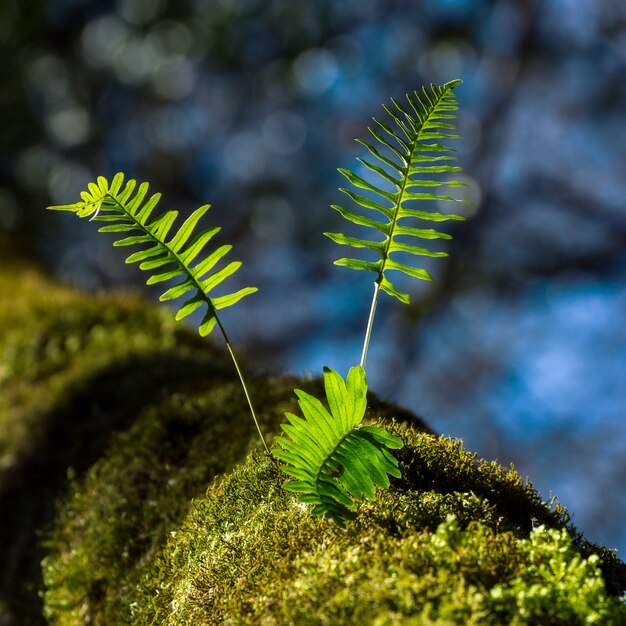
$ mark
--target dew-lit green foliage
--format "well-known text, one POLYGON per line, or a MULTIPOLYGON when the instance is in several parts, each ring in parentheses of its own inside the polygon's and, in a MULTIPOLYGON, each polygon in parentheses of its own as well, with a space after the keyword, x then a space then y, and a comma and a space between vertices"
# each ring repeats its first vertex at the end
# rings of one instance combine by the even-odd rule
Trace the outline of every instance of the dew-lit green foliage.
MULTIPOLYGON (((33 331, 22 334, 11 310, 0 307, 0 321, 8 320, 7 331, 0 339, 0 385, 7 381, 9 462, 22 469, 22 479, 0 474, 11 486, 1 503, 15 518, 2 545, 19 533, 20 512, 29 520, 31 536, 50 521, 52 496, 59 493, 60 472, 69 469, 70 490, 45 534, 43 613, 50 624, 62 626, 264 624, 488 625, 618 626, 626 621, 626 606, 619 597, 626 589, 626 567, 609 550, 588 543, 568 522, 567 512, 558 505, 543 503, 538 493, 514 472, 466 453, 459 442, 430 433, 418 420, 367 395, 364 365, 379 289, 407 302, 385 274, 393 269, 424 279, 426 271, 400 264, 391 253, 439 256, 395 237, 450 238, 442 233, 403 225, 404 217, 441 221, 458 217, 407 208, 406 202, 451 199, 414 190, 453 183, 420 177, 453 173, 445 145, 422 143, 451 137, 455 81, 408 100, 411 109, 387 108, 405 139, 377 120, 378 126, 399 145, 394 147, 378 130, 371 134, 400 161, 389 160, 372 145, 364 144, 380 164, 362 163, 397 189, 394 193, 379 189, 347 170, 341 171, 353 185, 378 194, 391 208, 346 190, 355 202, 388 218, 384 224, 335 206, 346 219, 382 232, 386 240, 374 244, 335 234, 334 241, 380 252, 380 262, 346 260, 343 265, 376 272, 375 289, 361 362, 345 379, 327 368, 323 381, 264 377, 251 380, 250 389, 259 409, 255 427, 276 434, 283 412, 290 418, 275 456, 288 464, 281 468, 272 457, 254 452, 254 429, 245 407, 253 408, 245 383, 245 400, 212 347, 202 353, 185 332, 159 328, 167 316, 116 297, 87 299, 69 290, 50 288, 58 301, 38 309, 30 301, 24 309, 34 327, 49 319, 50 344, 28 344, 33 331), (43 408, 24 412, 41 446, 30 449, 30 426, 19 425, 20 396, 11 395, 23 379, 25 391, 40 388, 43 408), (11 490, 27 493, 32 481, 39 486, 31 507, 12 510, 11 490), (128 339, 136 316, 144 326, 136 344, 128 339), (33 515, 38 495, 45 495, 48 515, 33 515), (69 428, 73 448, 64 449, 55 436, 69 428), (297 402, 290 392, 295 382, 302 419, 293 414, 297 402), (41 482, 52 458, 55 480, 41 482), (316 399, 324 390, 326 405, 316 399), (298 480, 286 483, 285 472, 298 480)), ((159 194, 144 203, 147 186, 123 188, 120 174, 110 183, 101 177, 83 194, 83 202, 61 208, 108 223, 102 231, 131 233, 121 245, 148 245, 128 258, 148 271, 157 270, 149 282, 183 279, 163 294, 165 300, 192 295, 179 310, 178 319, 207 304, 201 335, 219 324, 242 382, 241 373, 216 312, 254 290, 245 288, 220 301, 207 293, 239 268, 238 262, 208 275, 230 246, 195 260, 217 229, 209 229, 190 239, 207 206, 195 211, 174 236, 167 235, 177 215, 170 211, 150 221, 159 194)), ((21 615, 5 580, 0 599, 0 620, 21 615)), ((39 581, 20 572, 14 579, 29 582, 31 598, 39 581)), ((34 564, 33 554, 20 560, 9 555, 8 563, 34 564)), ((24 612, 35 625, 37 605, 24 612)), ((48 293, 46 278, 33 278, 48 293)))
POLYGON ((149 184, 145 182, 139 185, 132 179, 124 183, 124 175, 118 172, 110 183, 102 176, 81 193, 82 201, 73 204, 48 207, 49 209, 73 212, 79 217, 107 223, 98 232, 125 233, 131 234, 113 242, 115 246, 141 246, 140 250, 134 252, 126 259, 126 263, 139 263, 142 270, 152 272, 146 284, 167 282, 174 279, 178 281, 160 296, 161 301, 173 300, 186 296, 187 300, 181 305, 176 315, 177 320, 183 319, 206 303, 207 310, 199 326, 200 335, 206 336, 218 324, 217 311, 233 305, 245 296, 258 291, 253 287, 248 287, 229 294, 216 297, 209 294, 227 278, 236 272, 242 264, 237 261, 230 262, 217 272, 212 270, 228 253, 233 246, 223 245, 207 254, 205 248, 221 227, 208 228, 195 233, 196 226, 211 206, 205 205, 194 211, 174 234, 170 232, 178 216, 178 211, 168 210, 154 217, 153 213, 161 197, 159 192, 147 199, 149 184))
MULTIPOLYGON (((414 190, 444 186, 460 186, 459 181, 437 180, 437 176, 457 172, 461 169, 448 163, 455 159, 447 154, 451 149, 438 141, 459 137, 452 133, 457 103, 453 94, 459 80, 407 95, 408 109, 394 100, 394 108, 384 107, 399 129, 395 132, 384 122, 373 120, 390 139, 371 129, 372 135, 394 158, 385 157, 374 145, 361 141, 380 164, 360 161, 395 191, 389 192, 344 169, 339 170, 354 186, 378 194, 378 202, 343 189, 346 194, 362 207, 376 211, 386 219, 385 223, 360 216, 339 206, 334 206, 345 218, 361 226, 371 227, 385 235, 384 242, 370 242, 336 233, 325 233, 335 242, 379 251, 381 259, 375 263, 343 258, 337 264, 376 272, 375 289, 360 366, 352 369, 346 381, 329 368, 325 373, 326 396, 330 412, 314 397, 298 391, 299 402, 304 418, 289 414, 275 457, 285 462, 284 471, 299 480, 287 484, 287 488, 301 494, 300 501, 313 504, 312 515, 328 515, 339 525, 352 516, 353 500, 376 497, 376 488, 388 488, 388 475, 399 476, 395 458, 388 450, 400 447, 400 440, 378 427, 361 427, 367 391, 364 366, 379 288, 407 303, 410 299, 395 288, 386 276, 387 270, 397 270, 418 278, 431 278, 425 270, 412 268, 391 258, 391 254, 400 252, 434 257, 447 255, 402 242, 396 237, 416 237, 424 239, 451 238, 446 234, 430 229, 418 229, 404 224, 406 217, 438 222, 461 217, 411 209, 413 201, 455 201, 450 197, 414 190)), ((207 309, 199 326, 200 335, 208 335, 215 325, 219 326, 240 378, 255 423, 262 441, 266 445, 242 374, 225 331, 217 315, 218 310, 232 305, 257 289, 244 288, 232 294, 215 297, 209 293, 238 269, 242 263, 231 262, 217 272, 211 272, 232 247, 225 244, 204 257, 203 250, 220 228, 206 229, 192 237, 200 220, 210 207, 206 205, 194 211, 173 235, 169 233, 178 216, 178 211, 167 211, 155 217, 151 216, 160 199, 158 192, 146 200, 149 185, 131 179, 124 186, 124 175, 118 172, 111 182, 101 176, 81 193, 81 202, 48 208, 75 213, 78 217, 105 222, 99 232, 128 234, 113 245, 141 247, 126 259, 127 263, 139 263, 141 269, 152 272, 147 284, 177 281, 159 297, 163 301, 187 298, 176 314, 176 320, 184 319, 206 303, 207 309)))
MULTIPOLYGON (((254 454, 187 507, 173 506, 174 515, 146 537, 140 530, 152 525, 146 502, 158 509, 171 498, 154 485, 135 507, 129 493, 146 485, 146 473, 132 467, 129 477, 121 476, 133 450, 103 460, 76 494, 54 539, 61 540, 46 563, 48 613, 55 624, 90 624, 229 624, 413 624, 418 617, 426 624, 496 624, 573 626, 591 623, 618 626, 626 616, 626 607, 608 594, 597 563, 580 537, 565 530, 563 509, 548 507, 516 473, 491 463, 480 463, 452 440, 395 427, 391 430, 406 440, 400 457, 404 476, 376 500, 362 502, 348 534, 309 513, 294 495, 283 489, 284 476, 270 459, 254 454), (120 501, 126 516, 111 516, 120 501), (142 543, 149 548, 133 553, 133 548, 142 543), (119 490, 126 480, 131 486, 119 490)), ((178 492, 180 483, 175 477, 188 475, 183 463, 160 479, 155 471, 149 481, 172 482, 172 493, 178 492)), ((601 552, 612 574, 624 576, 623 566, 609 553, 601 552)), ((207 435, 199 435, 193 465, 202 466, 199 441, 207 435)), ((130 445, 130 434, 121 438, 119 451, 130 445)), ((161 434, 148 449, 157 453, 161 434)))
POLYGON ((207 245, 222 228, 217 227, 196 231, 197 226, 211 205, 205 205, 195 210, 172 235, 172 228, 178 217, 178 211, 171 210, 152 216, 161 196, 159 192, 147 199, 149 184, 145 181, 138 186, 134 178, 124 183, 124 175, 118 172, 110 182, 101 176, 81 193, 82 200, 77 203, 47 207, 52 210, 72 212, 79 217, 107 223, 98 230, 105 233, 127 233, 125 237, 115 240, 113 246, 140 248, 127 257, 126 263, 139 263, 140 269, 150 272, 147 285, 175 281, 160 297, 161 301, 177 300, 185 295, 185 300, 176 313, 175 319, 179 321, 206 305, 206 309, 198 328, 201 336, 208 336, 217 324, 220 330, 240 380, 254 422, 264 447, 269 451, 259 424, 245 380, 226 331, 216 311, 232 306, 244 297, 257 291, 257 287, 246 287, 231 293, 218 296, 211 292, 241 267, 241 261, 231 261, 216 272, 215 268, 231 250, 232 245, 222 245, 208 254, 207 245))
POLYGON ((352 368, 345 382, 335 371, 326 368, 324 376, 329 413, 318 399, 296 391, 303 417, 287 414, 289 424, 282 425, 286 437, 277 438, 280 448, 273 455, 286 463, 282 470, 298 480, 286 484, 285 488, 300 494, 300 502, 313 504, 312 515, 327 515, 341 527, 351 517, 355 499, 376 498, 376 488, 388 488, 388 475, 399 477, 396 460, 388 450, 401 447, 401 442, 379 427, 359 427, 365 409, 360 405, 367 392, 366 376, 364 368, 380 289, 408 304, 410 296, 399 291, 386 276, 388 271, 399 271, 412 277, 430 280, 430 275, 426 270, 409 266, 397 260, 397 254, 433 257, 447 256, 446 252, 437 252, 407 243, 404 239, 451 239, 450 235, 439 231, 407 225, 407 219, 434 222, 464 219, 460 216, 414 208, 415 201, 456 202, 452 197, 434 194, 423 189, 465 186, 460 182, 441 177, 459 172, 461 167, 450 165, 452 148, 442 142, 455 138, 453 121, 458 107, 453 91, 461 81, 456 79, 440 87, 434 86, 406 96, 407 106, 392 99, 393 107, 383 106, 397 127, 395 132, 388 123, 373 118, 379 130, 369 129, 378 146, 361 141, 375 159, 374 163, 359 158, 360 163, 376 175, 377 185, 348 170, 339 170, 357 190, 365 190, 369 197, 341 188, 357 205, 378 215, 375 220, 333 204, 333 207, 348 221, 377 231, 375 241, 360 239, 340 233, 324 233, 336 243, 374 251, 380 257, 376 262, 343 257, 336 264, 375 273, 374 290, 359 367, 352 368))

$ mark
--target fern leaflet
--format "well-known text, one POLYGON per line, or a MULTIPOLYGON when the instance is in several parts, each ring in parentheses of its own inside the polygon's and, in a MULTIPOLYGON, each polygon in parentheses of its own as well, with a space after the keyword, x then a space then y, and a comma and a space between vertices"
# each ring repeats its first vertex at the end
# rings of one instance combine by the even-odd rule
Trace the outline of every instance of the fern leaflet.
POLYGON ((81 193, 82 201, 74 204, 48 207, 53 210, 72 211, 81 218, 88 217, 95 221, 108 222, 98 232, 133 233, 114 242, 114 246, 143 245, 144 249, 133 253, 126 259, 126 263, 139 263, 142 270, 153 271, 146 284, 152 284, 178 279, 178 283, 165 291, 160 297, 160 301, 175 300, 185 295, 189 296, 176 313, 176 320, 182 319, 206 303, 207 310, 199 326, 201 336, 207 336, 219 322, 216 312, 234 304, 242 298, 258 290, 254 287, 248 287, 226 295, 211 297, 210 292, 239 269, 242 263, 234 260, 218 271, 212 272, 213 268, 232 249, 231 245, 222 245, 206 256, 201 255, 207 244, 221 229, 217 227, 203 230, 191 238, 199 221, 209 209, 211 205, 205 205, 194 211, 173 236, 168 237, 178 215, 178 211, 166 211, 154 219, 150 219, 161 196, 158 192, 144 202, 148 193, 148 182, 137 185, 135 180, 129 180, 123 188, 124 175, 118 172, 110 183, 103 177, 98 177, 97 183, 89 183, 88 190, 81 193))
POLYGON ((356 159, 377 176, 378 181, 393 190, 387 191, 382 187, 366 180, 349 170, 338 169, 357 191, 363 189, 379 197, 374 200, 348 189, 339 189, 355 203, 382 216, 382 220, 370 218, 336 205, 331 206, 346 219, 358 225, 374 229, 384 236, 380 242, 352 237, 339 233, 324 233, 338 244, 373 250, 382 258, 374 262, 348 258, 339 259, 334 263, 355 269, 371 271, 377 274, 376 281, 382 290, 407 304, 410 296, 396 289, 387 276, 388 271, 399 271, 417 278, 431 280, 430 274, 424 269, 411 267, 392 258, 392 254, 402 252, 417 256, 438 257, 448 256, 445 252, 435 252, 423 247, 399 241, 398 237, 425 239, 451 239, 450 235, 431 228, 420 228, 403 224, 406 217, 435 222, 465 219, 458 215, 420 210, 407 206, 410 202, 427 200, 459 202, 450 196, 432 193, 428 189, 439 187, 466 186, 460 181, 433 180, 433 175, 459 172, 462 168, 448 164, 456 158, 447 154, 453 150, 438 141, 457 138, 452 121, 458 108, 453 92, 461 80, 454 80, 440 87, 431 84, 431 91, 424 88, 422 93, 407 94, 408 107, 392 99, 393 107, 382 105, 398 127, 396 131, 386 123, 374 118, 378 129, 368 128, 374 139, 383 147, 383 153, 373 144, 358 140, 376 160, 373 164, 363 159, 356 159))
POLYGON ((364 368, 358 366, 351 369, 345 382, 337 372, 324 368, 324 383, 329 412, 318 399, 300 390, 295 390, 305 419, 290 413, 286 414, 289 424, 283 424, 282 428, 287 437, 276 436, 276 441, 282 448, 273 451, 274 456, 287 464, 280 468, 298 481, 285 483, 285 489, 301 494, 300 500, 314 505, 312 513, 316 515, 326 515, 343 528, 344 520, 352 518, 355 507, 354 500, 375 499, 376 487, 389 488, 389 476, 400 477, 397 460, 388 450, 402 447, 402 440, 377 426, 359 426, 365 413, 367 387, 364 368))

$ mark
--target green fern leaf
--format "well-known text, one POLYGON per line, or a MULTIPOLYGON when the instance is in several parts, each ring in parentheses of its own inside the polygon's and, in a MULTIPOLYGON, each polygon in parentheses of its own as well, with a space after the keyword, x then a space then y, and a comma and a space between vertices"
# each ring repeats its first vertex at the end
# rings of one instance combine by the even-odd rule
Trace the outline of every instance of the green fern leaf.
POLYGON ((160 194, 155 194, 146 200, 148 193, 148 183, 143 183, 137 187, 136 180, 129 180, 124 186, 124 175, 118 172, 110 183, 103 176, 88 185, 88 190, 81 193, 82 201, 74 204, 48 207, 53 210, 71 211, 80 217, 108 223, 99 229, 100 232, 126 233, 130 235, 114 242, 113 246, 144 246, 126 258, 126 263, 139 263, 140 269, 152 272, 146 283, 151 284, 178 279, 178 283, 167 289, 159 298, 164 301, 187 297, 176 313, 176 320, 184 318, 203 305, 207 304, 207 310, 199 326, 199 331, 202 336, 208 335, 217 323, 216 311, 234 304, 242 298, 258 290, 253 287, 247 287, 233 293, 216 297, 209 295, 241 266, 241 262, 231 262, 217 272, 212 272, 213 268, 230 250, 232 246, 224 245, 204 256, 206 246, 219 231, 220 227, 202 230, 194 236, 194 232, 199 222, 209 209, 210 205, 204 205, 193 212, 175 233, 170 234, 178 215, 177 211, 167 211, 152 219, 152 214, 160 199, 160 194))
POLYGON ((276 436, 276 441, 282 448, 272 451, 275 457, 285 462, 282 471, 298 480, 284 484, 286 489, 300 494, 301 501, 313 504, 312 514, 329 516, 334 522, 343 527, 345 520, 352 518, 356 500, 375 499, 376 487, 389 488, 389 476, 400 477, 397 460, 388 450, 402 448, 402 440, 377 426, 360 426, 366 407, 367 384, 364 369, 359 366, 351 369, 345 382, 334 370, 324 367, 324 383, 329 411, 317 398, 300 390, 295 390, 305 419, 290 413, 285 414, 290 424, 283 424, 282 428, 287 437, 276 436))
POLYGON ((375 118, 376 128, 368 128, 375 140, 374 144, 358 140, 374 158, 374 162, 356 159, 375 175, 376 185, 349 170, 338 169, 354 189, 341 189, 356 205, 378 214, 375 220, 338 205, 331 206, 347 220, 382 233, 383 239, 364 240, 339 233, 324 233, 335 242, 355 248, 367 248, 380 255, 381 261, 373 262, 350 258, 339 259, 335 263, 349 268, 374 272, 377 276, 375 281, 381 289, 405 303, 409 303, 409 295, 396 289, 387 276, 387 271, 398 271, 420 279, 430 280, 431 276, 426 270, 410 266, 393 259, 394 253, 407 253, 414 256, 441 257, 448 255, 444 252, 435 252, 423 247, 410 244, 397 237, 425 239, 451 239, 450 235, 433 229, 416 228, 403 223, 408 218, 434 222, 465 219, 461 216, 414 209, 413 201, 463 202, 444 194, 431 192, 433 188, 466 186, 460 181, 439 179, 441 174, 448 175, 459 172, 462 168, 449 164, 456 159, 447 153, 454 150, 443 143, 459 137, 454 132, 454 112, 459 108, 453 92, 461 81, 455 80, 440 86, 431 85, 430 90, 424 88, 422 93, 406 94, 408 106, 392 100, 392 106, 383 105, 397 129, 375 118), (368 197, 361 194, 360 189, 369 192, 368 197))

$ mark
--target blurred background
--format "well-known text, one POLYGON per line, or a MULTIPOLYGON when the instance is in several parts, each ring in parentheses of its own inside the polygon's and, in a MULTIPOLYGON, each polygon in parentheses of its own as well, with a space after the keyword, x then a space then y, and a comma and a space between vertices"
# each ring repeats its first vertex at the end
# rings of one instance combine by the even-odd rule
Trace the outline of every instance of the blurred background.
POLYGON ((368 380, 373 391, 424 416, 436 431, 465 439, 466 447, 528 475, 546 500, 555 495, 573 514, 573 523, 593 541, 626 550, 626 429, 626 20, 624 0, 343 0, 101 0, 4 0, 0 5, 0 235, 39 258, 56 277, 88 290, 144 286, 145 277, 89 222, 42 210, 46 205, 72 202, 91 179, 122 170, 165 194, 161 205, 187 214, 206 201, 214 205, 205 222, 223 225, 222 242, 232 243, 244 266, 230 285, 259 285, 259 293, 224 313, 225 326, 259 371, 318 375, 324 363, 344 373, 358 361, 372 290, 371 276, 332 265, 344 252, 321 234, 346 228, 329 204, 345 202, 337 167, 354 168, 372 116, 382 115, 381 103, 427 84, 461 78, 458 153, 473 204, 465 211, 469 221, 453 226, 448 258, 432 264, 433 283, 408 284, 413 303, 408 307, 382 294, 368 359, 368 380))

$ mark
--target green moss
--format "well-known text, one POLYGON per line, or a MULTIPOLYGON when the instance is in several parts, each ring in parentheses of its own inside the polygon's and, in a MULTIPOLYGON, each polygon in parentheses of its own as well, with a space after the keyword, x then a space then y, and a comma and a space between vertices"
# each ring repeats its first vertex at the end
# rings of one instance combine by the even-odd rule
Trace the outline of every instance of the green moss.
MULTIPOLYGON (((222 461, 216 460, 214 446, 222 437, 224 427, 247 440, 254 435, 249 425, 239 433, 237 415, 242 407, 236 388, 231 388, 232 397, 199 395, 190 405, 198 407, 197 420, 210 420, 211 429, 201 427, 183 439, 190 453, 175 465, 160 450, 167 438, 142 435, 154 431, 146 425, 157 415, 146 416, 147 423, 121 437, 114 453, 95 467, 60 520, 51 555, 45 560, 47 616, 54 624, 356 624, 410 624, 419 616, 424 624, 619 624, 626 615, 623 604, 608 595, 596 556, 587 560, 580 554, 589 546, 565 526, 566 511, 542 503, 537 493, 514 472, 476 459, 453 440, 395 427, 407 440, 402 454, 403 478, 375 502, 366 502, 346 534, 324 520, 311 517, 294 495, 282 489, 284 477, 273 460, 254 455, 220 479, 203 495, 205 481, 240 455, 244 447, 224 449, 222 461), (139 446, 164 470, 154 469, 149 480, 131 460, 139 446), (148 490, 134 508, 128 495, 140 486, 148 490), (190 480, 191 468, 203 468, 190 480), (213 413, 227 410, 223 420, 213 413), (128 446, 128 459, 120 452, 128 446), (172 483, 170 493, 161 486, 172 483)), ((276 379, 265 386, 263 421, 269 426, 273 402, 287 410, 289 383, 276 379)), ((624 582, 622 564, 606 552, 606 566, 624 582)))
POLYGON ((42 622, 38 592, 41 585, 39 562, 42 557, 39 534, 55 513, 55 500, 64 490, 67 469, 73 467, 78 476, 106 450, 112 432, 129 426, 143 407, 160 401, 163 393, 194 388, 208 381, 217 382, 232 370, 220 353, 173 321, 171 313, 148 306, 138 298, 128 294, 89 295, 55 284, 41 271, 22 260, 4 260, 0 269, 0 444, 0 509, 3 513, 0 538, 3 565, 0 576, 0 622, 25 624, 42 622))
MULTIPOLYGON (((142 594, 128 623, 138 624, 414 624, 419 616, 423 624, 550 624, 568 626, 591 623, 618 625, 626 616, 626 609, 619 600, 608 596, 595 556, 585 561, 566 529, 521 529, 498 513, 498 498, 481 497, 472 491, 405 490, 399 485, 375 502, 362 505, 358 518, 345 534, 320 518, 312 518, 294 496, 281 489, 283 478, 273 462, 254 456, 245 465, 212 486, 207 496, 194 502, 193 508, 146 575, 141 586, 142 594)), ((440 456, 458 467, 472 467, 471 458, 449 440, 408 432, 408 457, 428 448, 432 457, 440 456)), ((536 510, 536 494, 509 472, 501 473, 501 482, 515 483, 521 509, 536 510)), ((544 506, 543 515, 556 521, 555 512, 544 506)), ((491 466, 481 465, 483 471, 492 472, 491 466)))
MULTIPOLYGON (((170 315, 127 295, 89 296, 50 283, 44 275, 21 262, 0 269, 0 292, 13 294, 0 307, 0 507, 3 512, 0 542, 3 558, 0 591, 0 622, 23 625, 45 623, 38 599, 42 528, 47 527, 44 565, 46 618, 53 624, 356 624, 547 624, 622 624, 626 618, 619 596, 626 585, 625 567, 611 552, 588 543, 569 524, 566 510, 548 504, 512 470, 478 460, 457 442, 430 434, 422 421, 403 410, 370 397, 370 418, 396 418, 403 423, 392 427, 407 441, 399 456, 404 476, 375 502, 364 502, 347 533, 316 517, 281 487, 285 478, 274 461, 254 453, 241 463, 260 444, 238 383, 232 380, 232 365, 217 351, 174 323, 170 315), (72 487, 65 496, 68 470, 72 487)), ((285 411, 295 411, 294 386, 321 395, 320 380, 260 378, 251 381, 251 391, 265 432, 276 432, 285 411)))
MULTIPOLYGON (((187 513, 192 499, 202 496, 213 479, 233 467, 244 458, 249 450, 260 445, 239 384, 230 382, 190 394, 178 394, 162 399, 159 405, 146 410, 130 428, 114 438, 105 456, 89 470, 83 480, 73 482, 72 494, 63 510, 47 543, 50 554, 44 561, 44 575, 48 590, 46 594, 46 614, 54 624, 113 624, 132 623, 130 608, 139 604, 140 581, 163 548, 170 532, 175 532, 187 513)), ((263 430, 269 432, 275 431, 285 412, 296 410, 295 385, 314 393, 321 393, 320 380, 297 380, 288 377, 251 380, 251 391, 263 430)), ((382 414, 395 414, 396 408, 371 397, 371 404, 382 414)), ((421 427, 421 421, 400 410, 404 418, 421 427)))
POLYGON ((43 274, 26 267, 17 275, 0 274, 0 292, 11 294, 0 306, 0 443, 0 468, 10 465, 14 454, 19 454, 18 448, 26 442, 32 443, 33 426, 40 421, 41 414, 58 405, 73 385, 132 355, 172 351, 176 348, 180 356, 193 345, 189 337, 167 312, 148 307, 139 299, 126 294, 88 296, 70 289, 49 284, 43 274))
MULTIPOLYGON (((233 467, 251 448, 260 444, 239 383, 225 383, 217 388, 191 394, 174 394, 143 413, 130 429, 115 438, 107 455, 90 469, 83 481, 74 484, 72 494, 48 543, 51 554, 44 562, 44 575, 49 590, 46 595, 47 614, 61 624, 71 623, 119 624, 127 622, 129 607, 136 603, 137 587, 148 563, 159 553, 169 535, 187 514, 192 498, 201 496, 214 478, 233 467)), ((261 386, 253 381, 251 391, 257 401, 259 422, 267 428, 276 406, 293 410, 287 383, 275 380, 261 386)))

